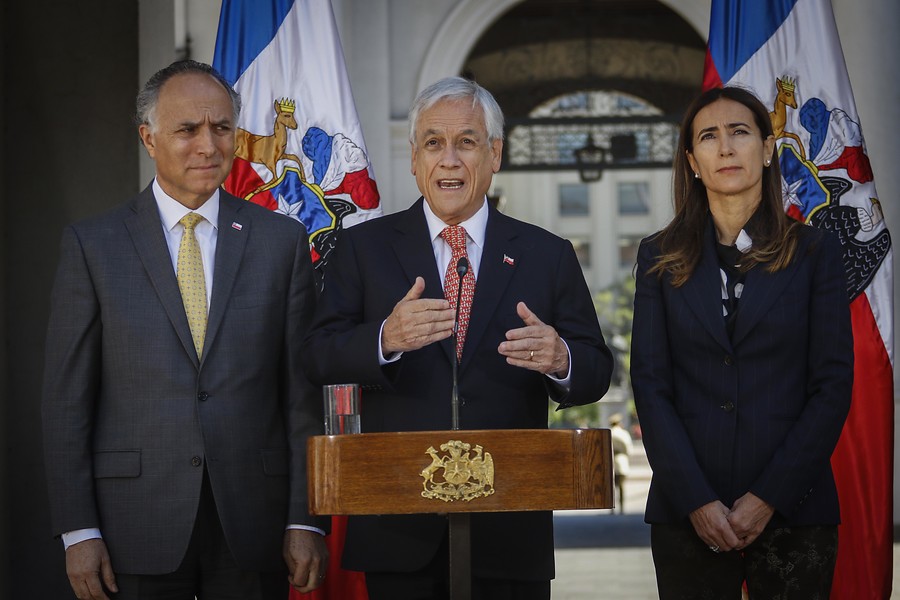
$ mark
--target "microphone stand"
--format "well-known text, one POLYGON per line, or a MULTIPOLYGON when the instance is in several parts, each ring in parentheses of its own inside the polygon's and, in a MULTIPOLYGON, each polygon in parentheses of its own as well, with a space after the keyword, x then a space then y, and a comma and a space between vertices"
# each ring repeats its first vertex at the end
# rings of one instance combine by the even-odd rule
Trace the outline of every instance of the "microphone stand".
MULTIPOLYGON (((471 538, 470 515, 466 513, 449 513, 448 549, 449 557, 449 593, 451 600, 471 600, 471 538)), ((461 296, 464 278, 468 272, 469 264, 466 257, 461 257, 457 263, 456 268, 459 280, 453 336, 454 340, 452 367, 451 420, 453 431, 459 431, 459 399, 458 390, 459 344, 458 333, 461 296)))
POLYGON ((460 311, 461 297, 463 286, 463 280, 468 271, 468 260, 464 257, 460 257, 456 266, 456 270, 459 279, 453 335, 454 339, 452 369, 451 415, 451 429, 455 431, 460 430, 459 421, 458 371, 459 363, 459 345, 458 332, 460 311))

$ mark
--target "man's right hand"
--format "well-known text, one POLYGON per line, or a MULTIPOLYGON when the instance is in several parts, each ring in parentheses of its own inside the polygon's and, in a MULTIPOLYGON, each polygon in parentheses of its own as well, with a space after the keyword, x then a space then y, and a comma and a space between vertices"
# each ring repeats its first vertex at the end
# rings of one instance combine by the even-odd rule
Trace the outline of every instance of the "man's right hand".
POLYGON ((455 312, 446 299, 422 299, 421 296, 425 288, 425 283, 423 277, 417 277, 414 284, 407 293, 395 306, 391 314, 387 317, 382 332, 381 347, 385 355, 416 350, 434 342, 448 338, 452 335, 455 318, 455 312))
POLYGON ((66 569, 69 580, 76 597, 81 600, 110 600, 103 588, 114 593, 118 592, 112 567, 107 549, 104 540, 95 538, 86 540, 70 546, 66 551, 66 569))

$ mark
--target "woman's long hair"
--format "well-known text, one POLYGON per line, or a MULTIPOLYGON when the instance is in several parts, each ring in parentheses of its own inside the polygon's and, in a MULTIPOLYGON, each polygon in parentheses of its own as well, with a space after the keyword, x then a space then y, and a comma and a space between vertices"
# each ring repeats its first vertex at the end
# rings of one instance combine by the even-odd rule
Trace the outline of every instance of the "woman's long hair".
MULTIPOLYGON (((700 179, 696 179, 686 154, 693 151, 693 122, 698 112, 721 98, 737 102, 750 109, 763 140, 774 133, 767 109, 750 91, 737 87, 724 87, 708 90, 694 100, 687 110, 681 125, 678 145, 673 166, 674 218, 657 236, 661 254, 649 273, 669 273, 673 287, 680 287, 690 278, 700 259, 709 209, 706 187, 700 179)), ((746 271, 758 264, 766 264, 767 271, 776 272, 790 264, 796 249, 800 223, 785 215, 782 200, 781 175, 777 157, 773 155, 771 164, 762 171, 762 198, 752 221, 752 229, 747 232, 754 244, 741 263, 741 270, 746 271)))

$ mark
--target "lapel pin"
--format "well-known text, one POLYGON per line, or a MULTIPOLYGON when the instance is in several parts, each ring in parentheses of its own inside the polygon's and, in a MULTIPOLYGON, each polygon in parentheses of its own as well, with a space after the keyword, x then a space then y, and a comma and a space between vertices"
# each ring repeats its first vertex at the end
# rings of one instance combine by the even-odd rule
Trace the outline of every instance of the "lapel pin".
POLYGON ((503 259, 503 263, 508 265, 513 267, 515 263, 514 259, 509 256, 505 254, 504 253, 503 259))
POLYGON ((241 231, 243 226, 239 223, 235 222, 232 222, 231 227, 236 230, 239 231, 241 231))

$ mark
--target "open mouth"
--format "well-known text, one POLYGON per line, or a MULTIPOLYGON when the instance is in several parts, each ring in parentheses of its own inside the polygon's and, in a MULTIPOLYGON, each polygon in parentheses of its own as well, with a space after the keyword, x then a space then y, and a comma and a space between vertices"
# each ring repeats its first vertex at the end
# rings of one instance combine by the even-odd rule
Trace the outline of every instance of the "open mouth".
POLYGON ((437 184, 440 189, 447 190, 455 190, 459 189, 463 187, 463 181, 456 179, 441 179, 443 180, 438 180, 437 184))

